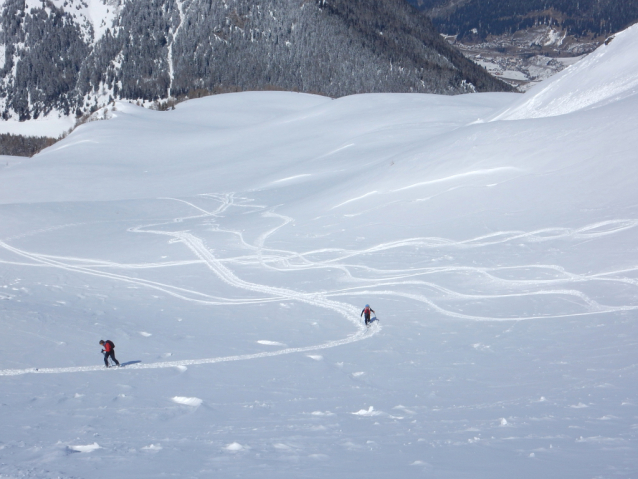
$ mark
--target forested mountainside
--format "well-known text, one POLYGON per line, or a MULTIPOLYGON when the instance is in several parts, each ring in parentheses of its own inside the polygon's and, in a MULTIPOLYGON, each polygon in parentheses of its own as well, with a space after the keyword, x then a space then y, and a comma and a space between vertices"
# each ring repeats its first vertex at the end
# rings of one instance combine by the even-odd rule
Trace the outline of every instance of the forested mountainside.
POLYGON ((568 35, 579 37, 590 37, 605 36, 625 28, 638 20, 638 1, 600 0, 506 0, 497 1, 473 0, 407 0, 413 5, 422 10, 427 12, 441 32, 465 38, 475 36, 482 39, 490 35, 500 35, 526 29, 539 24, 549 24, 566 31, 568 35))
POLYGON ((453 94, 475 91, 509 91, 509 87, 466 59, 442 39, 426 15, 401 0, 5 0, 1 2, 2 14, 0 38, 0 106, 3 118, 30 119, 53 113, 81 116, 115 99, 153 101, 182 96, 197 96, 212 92, 276 89, 318 93, 335 97, 362 92, 421 92, 453 94))

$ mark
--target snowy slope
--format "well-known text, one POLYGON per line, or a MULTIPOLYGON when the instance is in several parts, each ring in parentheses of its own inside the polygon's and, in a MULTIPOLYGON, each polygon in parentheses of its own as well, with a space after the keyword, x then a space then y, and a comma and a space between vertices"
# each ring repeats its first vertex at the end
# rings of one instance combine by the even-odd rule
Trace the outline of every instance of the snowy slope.
MULTIPOLYGON (((3 162, 0 173, 0 314, 4 334, 0 349, 0 473, 3 477, 64 478, 248 477, 261 478, 338 477, 534 478, 635 477, 638 472, 637 328, 638 196, 634 182, 638 98, 634 95, 558 115, 528 115, 519 121, 484 121, 520 103, 516 94, 479 94, 450 97, 427 95, 360 95, 333 100, 310 95, 272 92, 221 95, 180 104, 175 111, 157 112, 119 103, 108 121, 89 122, 34 158, 3 162), (102 368, 98 339, 113 339, 123 370, 102 368), (380 320, 367 330, 358 315, 368 302, 380 320)), ((627 61, 620 73, 612 57, 638 44, 631 28, 606 47, 610 68, 594 61, 571 80, 571 89, 610 89, 620 74, 634 76, 636 65, 627 61)))
POLYGON ((636 68, 636 54, 635 41, 638 34, 638 23, 626 30, 612 36, 594 52, 572 66, 530 90, 529 94, 525 96, 494 117, 495 120, 513 120, 561 115, 587 108, 594 108, 621 101, 638 93, 638 68, 636 68))

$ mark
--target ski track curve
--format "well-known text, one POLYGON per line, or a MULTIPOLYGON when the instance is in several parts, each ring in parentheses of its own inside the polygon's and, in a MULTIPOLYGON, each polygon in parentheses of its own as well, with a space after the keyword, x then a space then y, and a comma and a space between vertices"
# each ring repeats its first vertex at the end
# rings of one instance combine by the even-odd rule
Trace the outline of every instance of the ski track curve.
MULTIPOLYGON (((248 291, 269 295, 269 297, 255 300, 259 302, 277 300, 293 300, 328 309, 336 312, 355 325, 356 331, 343 339, 330 341, 317 345, 294 348, 286 348, 277 351, 222 357, 130 365, 127 369, 154 369, 256 359, 331 348, 359 341, 372 336, 380 330, 380 326, 370 329, 363 326, 358 319, 358 309, 351 305, 327 299, 324 293, 301 293, 294 290, 251 283, 240 279, 217 258, 211 252, 200 238, 186 231, 163 231, 149 228, 160 226, 156 224, 129 228, 130 232, 162 235, 171 237, 173 242, 181 242, 222 281, 231 286, 248 291)), ((0 241, 0 247, 19 255, 50 266, 127 282, 133 282, 148 287, 161 290, 182 299, 195 300, 179 295, 176 291, 188 291, 181 288, 172 287, 171 291, 164 285, 147 280, 133 279, 125 276, 102 272, 79 266, 69 265, 50 257, 25 252, 0 241)), ((0 376, 13 376, 25 374, 49 374, 99 371, 108 369, 100 366, 80 367, 11 369, 0 370, 0 376)), ((215 211, 210 212, 184 200, 178 200, 200 211, 201 215, 175 219, 172 223, 179 223, 186 219, 209 217, 213 217, 222 213, 234 204, 234 194, 214 197, 222 203, 215 211)), ((256 248, 260 251, 267 237, 282 226, 265 233, 258 238, 256 248)), ((293 219, 285 218, 284 225, 293 219)))
MULTIPOLYGON (((182 300, 209 305, 233 305, 285 301, 297 301, 334 311, 356 326, 356 331, 345 338, 314 345, 253 354, 129 365, 125 369, 155 369, 257 359, 331 348, 359 341, 376 334, 382 327, 365 328, 358 319, 359 310, 352 305, 330 299, 341 296, 392 296, 416 301, 447 317, 475 321, 514 321, 582 316, 586 315, 637 310, 638 305, 604 306, 577 289, 563 287, 503 294, 464 294, 433 283, 415 279, 420 276, 442 273, 474 274, 495 285, 503 287, 532 288, 595 281, 617 282, 638 286, 638 280, 617 275, 636 272, 638 267, 584 275, 571 273, 558 265, 527 265, 484 268, 467 266, 444 266, 399 270, 382 270, 363 265, 342 263, 346 259, 408 247, 455 249, 479 248, 522 240, 537 242, 560 240, 587 240, 621 232, 638 226, 638 219, 620 219, 598 222, 579 228, 547 228, 530 231, 503 231, 459 241, 435 237, 417 237, 383 243, 359 250, 328 248, 299 252, 267 248, 265 240, 295 220, 263 205, 240 203, 234 193, 198 195, 220 203, 212 212, 182 198, 157 198, 161 200, 180 202, 195 210, 196 214, 158 223, 130 227, 128 232, 167 236, 173 244, 182 243, 196 259, 184 261, 136 264, 122 264, 102 260, 48 255, 27 252, 0 241, 0 248, 33 262, 27 263, 0 259, 0 263, 36 267, 50 267, 109 279, 157 290, 182 300), (588 311, 525 317, 488 317, 464 314, 443 308, 425 295, 393 290, 387 287, 409 285, 429 288, 455 300, 492 299, 542 295, 562 295, 580 300, 588 311), (340 269, 351 279, 366 282, 364 286, 312 293, 248 282, 235 275, 228 266, 233 264, 248 265, 276 271, 291 271, 307 269, 340 269), (142 269, 183 266, 192 264, 204 264, 216 277, 231 287, 258 295, 250 298, 223 298, 184 288, 101 270, 106 269, 142 269), (178 231, 157 229, 208 217, 212 231, 236 236, 241 246, 255 254, 223 259, 217 258, 202 239, 187 230, 178 231), (263 211, 262 217, 279 219, 280 223, 258 236, 253 244, 246 241, 241 231, 223 229, 214 221, 230 208, 249 208, 263 211), (530 268, 550 271, 561 276, 548 279, 507 279, 496 276, 495 272, 530 268), (357 269, 381 274, 386 277, 376 279, 356 278, 351 271, 357 269)), ((106 370, 102 365, 81 367, 8 369, 0 370, 0 376, 86 372, 106 370)), ((43 233, 78 224, 71 224, 34 231, 27 235, 43 233)))

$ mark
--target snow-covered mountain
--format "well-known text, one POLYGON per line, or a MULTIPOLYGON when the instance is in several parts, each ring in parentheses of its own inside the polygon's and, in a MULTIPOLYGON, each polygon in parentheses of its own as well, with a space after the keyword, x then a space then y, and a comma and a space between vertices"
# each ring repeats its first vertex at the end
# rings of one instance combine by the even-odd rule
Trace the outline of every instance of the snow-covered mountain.
POLYGON ((4 157, 0 171, 0 351, 0 474, 7 477, 64 478, 248 477, 252 478, 353 477, 519 478, 633 477, 638 473, 637 292, 638 193, 635 187, 638 97, 634 86, 638 27, 631 27, 585 60, 525 94, 495 93, 443 96, 415 94, 368 94, 336 99, 299 93, 259 92, 221 95, 180 103, 174 111, 158 112, 123 103, 99 112, 105 120, 83 124, 65 139, 31 159, 4 157), (113 339, 123 369, 106 370, 101 363, 99 339, 113 339), (367 302, 379 318, 367 330, 359 315, 367 302))
POLYGON ((466 59, 440 37, 427 17, 403 1, 371 0, 364 2, 311 0, 210 1, 202 0, 1 0, 0 5, 0 112, 5 120, 28 120, 41 118, 80 117, 118 99, 127 99, 163 108, 169 98, 198 97, 210 93, 252 90, 291 90, 335 96, 369 92, 428 92, 454 94, 476 91, 508 91, 509 87, 466 59))

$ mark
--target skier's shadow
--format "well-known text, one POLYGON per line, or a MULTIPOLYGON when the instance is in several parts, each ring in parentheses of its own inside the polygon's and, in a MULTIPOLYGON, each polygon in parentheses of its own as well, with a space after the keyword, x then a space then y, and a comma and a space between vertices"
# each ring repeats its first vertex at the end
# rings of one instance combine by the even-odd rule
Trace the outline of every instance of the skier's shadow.
POLYGON ((120 366, 125 367, 123 366, 128 366, 134 364, 140 363, 143 361, 139 360, 133 360, 135 361, 130 361, 125 363, 121 363, 120 366))
POLYGON ((373 322, 378 322, 379 320, 376 316, 371 318, 368 324, 368 327, 372 326, 375 323, 373 322))

